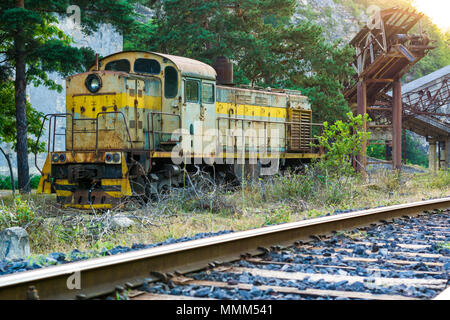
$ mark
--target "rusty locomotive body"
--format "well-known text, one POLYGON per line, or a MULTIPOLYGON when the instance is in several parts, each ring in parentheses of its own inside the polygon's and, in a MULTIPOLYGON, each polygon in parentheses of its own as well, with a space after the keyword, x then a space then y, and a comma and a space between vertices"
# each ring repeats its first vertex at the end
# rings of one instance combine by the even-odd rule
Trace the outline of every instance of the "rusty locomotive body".
POLYGON ((226 171, 236 175, 259 174, 262 169, 272 166, 275 170, 292 162, 308 160, 319 156, 311 146, 311 110, 306 97, 294 90, 260 90, 248 87, 234 87, 220 68, 230 62, 213 67, 193 59, 157 53, 133 51, 116 53, 100 60, 86 72, 68 77, 66 81, 66 113, 47 115, 45 119, 50 121, 49 138, 49 151, 43 169, 37 193, 56 193, 58 202, 66 206, 81 208, 109 208, 127 196, 148 196, 165 187, 183 185, 183 169, 195 166, 213 166, 217 172, 226 171), (65 149, 60 151, 50 150, 50 139, 55 137, 56 120, 62 118, 65 122, 65 149))

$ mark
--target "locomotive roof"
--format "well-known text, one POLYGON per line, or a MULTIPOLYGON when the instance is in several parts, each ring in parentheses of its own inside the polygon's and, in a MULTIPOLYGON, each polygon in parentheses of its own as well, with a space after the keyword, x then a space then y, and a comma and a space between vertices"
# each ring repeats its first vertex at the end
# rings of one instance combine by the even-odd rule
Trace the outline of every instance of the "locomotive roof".
POLYGON ((151 52, 154 54, 161 56, 170 60, 176 65, 183 75, 187 76, 198 77, 204 78, 216 81, 216 71, 209 65, 200 61, 184 57, 165 54, 151 52))
MULTIPOLYGON (((173 62, 180 71, 182 75, 187 76, 206 79, 212 80, 216 81, 216 71, 209 65, 200 61, 184 57, 154 52, 142 51, 136 51, 123 51, 112 54, 102 58, 101 60, 112 57, 116 55, 120 55, 125 53, 136 54, 136 56, 140 56, 143 54, 147 54, 159 56, 167 59, 173 62)), ((94 66, 92 66, 88 69, 90 69, 94 66)))

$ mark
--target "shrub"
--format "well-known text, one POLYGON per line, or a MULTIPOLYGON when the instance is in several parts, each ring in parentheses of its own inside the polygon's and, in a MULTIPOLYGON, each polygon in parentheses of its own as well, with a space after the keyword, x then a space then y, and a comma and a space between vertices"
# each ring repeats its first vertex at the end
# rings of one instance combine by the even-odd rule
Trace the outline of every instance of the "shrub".
POLYGON ((26 228, 27 226, 35 221, 35 208, 33 208, 27 200, 22 200, 20 196, 14 198, 14 204, 9 207, 3 204, 0 208, 0 225, 8 227, 20 226, 26 228))
POLYGON ((34 208, 31 208, 27 200, 21 200, 21 199, 20 195, 14 199, 14 206, 16 218, 19 224, 22 225, 27 224, 33 221, 35 217, 35 213, 33 209, 34 208))
POLYGON ((331 125, 327 122, 323 122, 323 133, 321 136, 317 136, 318 140, 316 147, 321 147, 325 149, 327 153, 319 162, 319 166, 326 170, 331 174, 338 176, 343 174, 348 175, 353 173, 350 161, 354 157, 362 150, 362 145, 367 142, 370 136, 370 132, 363 132, 363 122, 371 121, 367 114, 364 115, 364 119, 361 115, 354 116, 351 112, 347 113, 348 121, 345 122, 340 120, 331 125))

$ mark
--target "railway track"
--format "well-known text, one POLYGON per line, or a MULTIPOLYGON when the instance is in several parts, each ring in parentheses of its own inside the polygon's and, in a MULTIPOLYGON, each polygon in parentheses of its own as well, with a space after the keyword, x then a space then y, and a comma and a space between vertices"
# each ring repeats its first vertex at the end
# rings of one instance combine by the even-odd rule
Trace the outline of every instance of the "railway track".
POLYGON ((193 299, 197 298, 232 299, 429 299, 446 296, 443 292, 448 285, 450 257, 447 252, 450 236, 450 197, 444 198, 348 213, 234 233, 121 254, 8 275, 0 277, 0 299, 82 299, 124 296, 133 299, 193 299))

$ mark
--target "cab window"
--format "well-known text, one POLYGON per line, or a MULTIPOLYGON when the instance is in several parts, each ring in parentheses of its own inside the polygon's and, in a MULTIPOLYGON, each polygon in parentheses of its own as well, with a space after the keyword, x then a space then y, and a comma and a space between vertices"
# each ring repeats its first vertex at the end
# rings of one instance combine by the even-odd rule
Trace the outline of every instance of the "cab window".
POLYGON ((153 59, 148 59, 140 58, 136 60, 134 64, 134 72, 139 73, 155 74, 159 74, 161 70, 160 65, 158 61, 153 59))
POLYGON ((199 103, 199 92, 200 82, 196 80, 186 80, 185 85, 185 92, 186 102, 197 103, 199 103))
POLYGON ((118 60, 115 60, 110 62, 106 64, 105 69, 105 70, 116 71, 120 71, 129 73, 130 71, 130 62, 126 59, 122 59, 118 60))
POLYGON ((178 91, 178 77, 177 72, 175 68, 168 65, 165 69, 165 76, 164 74, 165 79, 164 92, 165 98, 173 98, 177 95, 178 91))
POLYGON ((214 103, 214 85, 209 83, 203 83, 202 86, 202 102, 207 104, 214 103))

